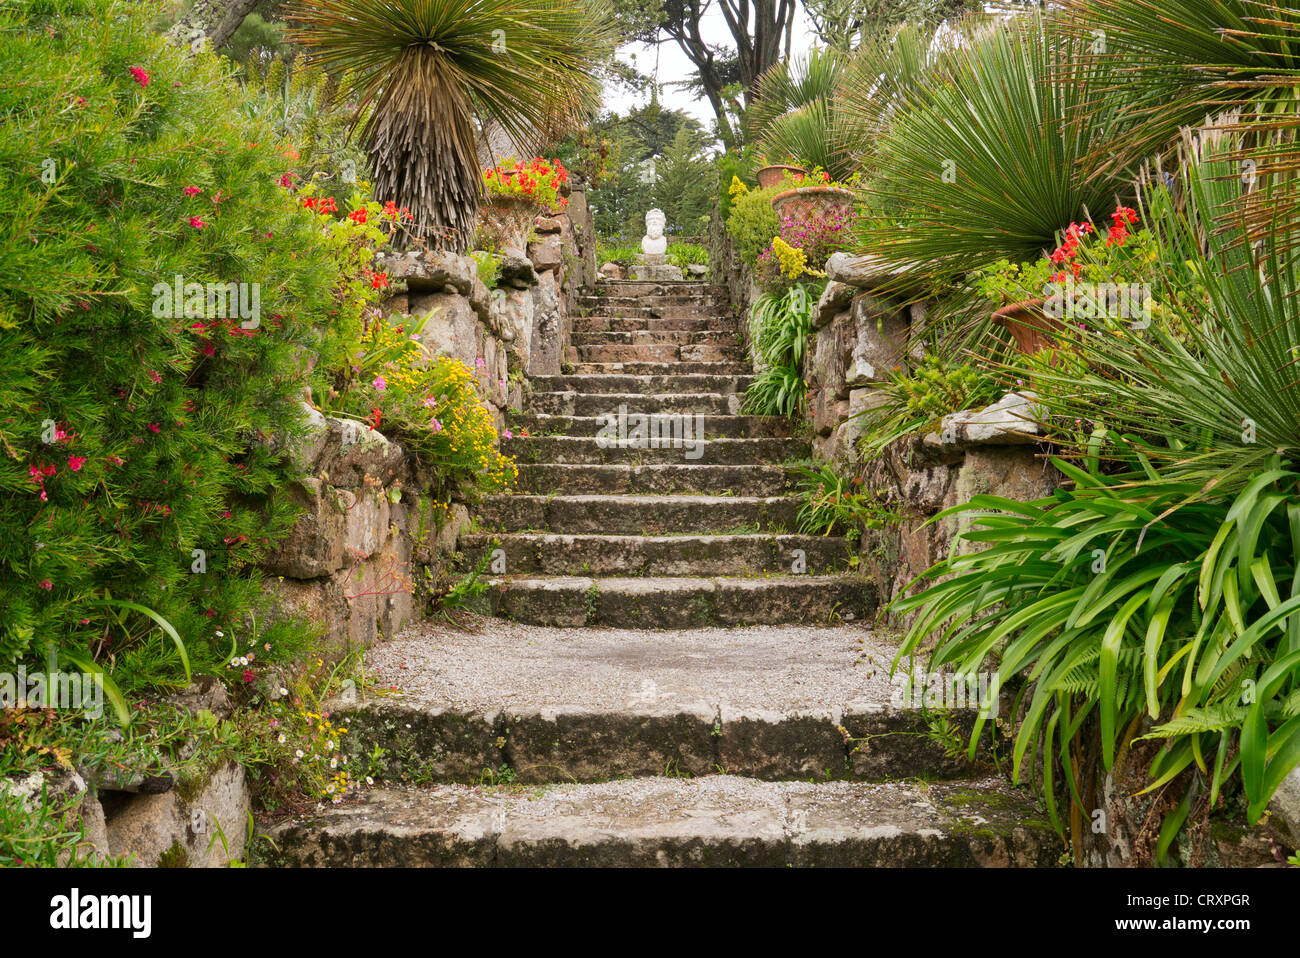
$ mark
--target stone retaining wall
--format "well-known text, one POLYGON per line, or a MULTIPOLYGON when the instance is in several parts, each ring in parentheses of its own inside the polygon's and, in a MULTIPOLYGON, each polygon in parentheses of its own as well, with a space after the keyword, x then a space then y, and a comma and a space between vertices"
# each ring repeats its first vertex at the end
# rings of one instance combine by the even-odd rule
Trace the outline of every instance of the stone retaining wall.
MULTIPOLYGON (((1062 478, 1047 462, 1035 427, 1028 421, 1034 413, 1030 399, 1012 395, 986 410, 971 410, 949 416, 932 433, 900 439, 873 461, 863 461, 857 442, 864 432, 861 415, 882 402, 878 389, 894 370, 922 357, 923 347, 912 334, 932 304, 897 295, 898 276, 882 269, 868 257, 837 253, 827 262, 828 283, 816 309, 803 373, 808 388, 805 419, 817 460, 834 463, 840 473, 863 478, 863 488, 876 492, 890 508, 913 517, 900 525, 872 531, 862 538, 862 568, 876 583, 884 607, 914 579, 946 554, 959 527, 957 518, 926 526, 934 514, 982 493, 1026 501, 1049 494, 1062 478)), ((710 259, 713 281, 727 283, 735 305, 746 314, 760 293, 749 270, 741 263, 717 217, 710 231, 710 259)))
MULTIPOLYGON (((422 612, 422 588, 430 573, 438 574, 470 515, 465 503, 453 500, 449 510, 434 502, 431 479, 402 445, 355 421, 326 416, 308 406, 311 433, 289 451, 301 477, 283 492, 306 511, 278 552, 264 564, 268 612, 274 615, 306 615, 325 628, 330 647, 342 650, 393 636, 422 612)), ((421 341, 430 354, 452 356, 472 369, 500 430, 507 411, 523 408, 523 375, 559 375, 570 333, 578 288, 595 280, 594 229, 582 189, 573 189, 565 213, 538 219, 525 257, 505 257, 496 289, 487 289, 472 258, 448 253, 415 251, 378 255, 373 268, 387 272, 393 293, 380 305, 385 316, 404 315, 422 324, 421 341)))

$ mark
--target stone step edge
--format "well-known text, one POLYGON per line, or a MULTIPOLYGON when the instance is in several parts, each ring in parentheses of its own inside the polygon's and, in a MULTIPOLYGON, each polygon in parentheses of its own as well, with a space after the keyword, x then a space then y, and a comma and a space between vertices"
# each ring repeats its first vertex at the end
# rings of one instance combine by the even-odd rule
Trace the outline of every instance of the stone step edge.
MULTIPOLYGON (((966 778, 992 767, 983 739, 973 765, 963 749, 950 752, 930 732, 929 719, 940 711, 905 707, 875 697, 821 709, 732 710, 721 691, 706 700, 676 705, 597 707, 587 704, 511 702, 497 708, 439 707, 398 697, 373 698, 351 706, 335 700, 325 704, 337 726, 349 728, 345 745, 353 761, 365 761, 374 746, 384 746, 383 774, 402 781, 472 783, 508 773, 515 782, 538 784, 566 781, 594 782, 623 777, 654 777, 670 768, 678 775, 738 774, 760 780, 883 781, 904 779, 951 780, 966 778)), ((977 713, 969 709, 942 712, 965 747, 977 713)))
POLYGON ((585 866, 1051 867, 1058 861, 1062 844, 1034 803, 999 782, 987 779, 959 786, 763 783, 730 776, 688 780, 666 778, 585 785, 558 785, 545 790, 502 787, 434 786, 422 789, 377 789, 362 794, 361 801, 329 806, 321 813, 280 824, 266 831, 274 850, 271 865, 307 867, 376 866, 546 867, 585 866))

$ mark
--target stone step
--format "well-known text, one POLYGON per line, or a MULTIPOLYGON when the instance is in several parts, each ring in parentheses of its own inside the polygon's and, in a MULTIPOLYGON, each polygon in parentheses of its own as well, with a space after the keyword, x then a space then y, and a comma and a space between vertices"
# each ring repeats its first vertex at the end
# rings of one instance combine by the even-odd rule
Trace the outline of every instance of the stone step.
POLYGON ((738 346, 735 331, 703 330, 677 330, 657 331, 639 330, 635 331, 620 331, 574 332, 571 337, 571 344, 577 346, 606 345, 691 345, 738 346))
POLYGON ((575 576, 757 576, 772 573, 791 574, 799 561, 807 574, 828 574, 849 569, 850 548, 845 538, 762 534, 665 536, 528 533, 502 534, 462 534, 458 545, 468 567, 475 568, 483 557, 499 550, 504 572, 513 575, 575 576))
POLYGON ((989 779, 960 784, 762 782, 730 776, 693 779, 667 777, 547 787, 449 785, 367 791, 358 802, 339 804, 271 829, 272 864, 293 867, 793 867, 1052 867, 1060 856, 1061 844, 1040 810, 1022 794, 989 779))
MULTIPOLYGON (((583 393, 570 390, 554 392, 533 392, 527 397, 526 406, 529 413, 587 417, 596 417, 608 414, 616 415, 620 406, 625 406, 629 413, 696 414, 721 416, 738 414, 743 396, 735 393, 666 393, 662 394, 626 393, 583 393)), ((592 377, 597 378, 656 378, 652 377, 592 377)))
POLYGON ((737 361, 704 362, 679 360, 663 362, 579 362, 563 367, 566 374, 583 374, 646 375, 696 374, 728 376, 752 374, 752 367, 749 363, 737 361))
POLYGON ((682 289, 654 294, 629 294, 625 291, 621 293, 615 291, 607 292, 579 292, 577 300, 580 305, 642 305, 649 302, 670 304, 707 303, 724 309, 731 304, 726 292, 714 292, 702 291, 693 289, 682 289))
MULTIPOLYGON (((637 304, 619 305, 612 305, 607 302, 590 305, 590 310, 593 314, 606 315, 619 318, 648 320, 653 319, 708 319, 727 315, 727 311, 708 303, 681 303, 675 304, 644 300, 637 304)), ((735 317, 728 317, 733 328, 736 323, 735 317)))
POLYGON ((539 392, 558 392, 571 391, 586 394, 658 394, 743 393, 753 380, 754 376, 685 375, 663 375, 635 376, 607 375, 552 375, 531 377, 530 382, 533 389, 539 392))
POLYGON ((573 323, 573 333, 659 331, 696 331, 713 330, 734 333, 737 327, 736 319, 729 317, 690 318, 628 318, 607 315, 575 316, 573 323))
POLYGON ((578 359, 583 362, 602 363, 629 363, 650 362, 672 364, 680 362, 738 362, 744 357, 742 352, 737 346, 656 344, 639 343, 635 345, 610 344, 577 346, 578 359))
MULTIPOLYGON (((791 430, 790 421, 781 417, 705 415, 703 423, 705 438, 757 438, 764 437, 789 438, 791 430)), ((525 430, 535 436, 595 436, 605 425, 607 420, 597 417, 580 417, 514 413, 509 416, 509 426, 516 434, 525 430)))
POLYGON ((524 463, 518 466, 519 474, 516 487, 520 492, 542 494, 598 494, 603 495, 692 493, 767 497, 791 493, 795 489, 797 474, 783 466, 653 464, 639 465, 524 463))
MULTIPOLYGON (((807 441, 788 438, 753 438, 697 439, 704 425, 691 417, 669 417, 649 419, 658 437, 652 440, 648 434, 643 444, 632 438, 622 445, 616 435, 611 438, 580 436, 515 436, 501 440, 501 451, 521 464, 544 463, 569 464, 647 464, 768 465, 809 458, 811 451, 807 441), (691 439, 680 438, 688 431, 691 439)), ((633 415, 627 425, 628 434, 634 433, 638 419, 633 415)))
POLYGON ((492 613, 524 623, 559 627, 606 626, 667 629, 698 627, 708 625, 727 626, 829 623, 860 620, 874 613, 876 602, 874 588, 868 581, 844 576, 799 575, 767 578, 637 577, 553 577, 493 579, 487 593, 492 613))
POLYGON ((984 752, 974 766, 952 744, 967 742, 976 714, 973 707, 944 712, 956 732, 940 736, 930 730, 931 713, 903 701, 903 678, 889 678, 895 650, 862 624, 650 631, 622 628, 569 630, 479 618, 467 628, 432 620, 418 623, 366 656, 374 687, 398 689, 356 704, 327 703, 333 722, 349 729, 345 742, 352 763, 381 745, 387 752, 377 770, 385 782, 473 782, 506 766, 516 782, 600 781, 624 776, 707 775, 720 770, 766 780, 793 779, 876 781, 891 778, 949 779, 979 774, 992 763, 984 752))
POLYGON ((579 293, 584 295, 635 296, 682 295, 710 295, 725 297, 729 295, 727 284, 713 284, 695 281, 629 280, 602 280, 597 285, 583 288, 579 293))
POLYGON ((717 534, 739 531, 791 532, 797 528, 797 513, 802 500, 791 497, 697 496, 682 495, 513 495, 486 496, 476 511, 476 528, 506 531, 551 531, 575 534, 598 533, 625 535, 654 535, 678 533, 717 534))

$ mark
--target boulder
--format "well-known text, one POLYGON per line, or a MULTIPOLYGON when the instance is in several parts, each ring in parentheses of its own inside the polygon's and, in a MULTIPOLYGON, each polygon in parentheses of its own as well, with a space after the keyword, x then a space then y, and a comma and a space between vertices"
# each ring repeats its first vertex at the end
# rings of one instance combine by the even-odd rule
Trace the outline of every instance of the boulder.
POLYGON ((990 406, 977 410, 964 410, 944 416, 939 430, 925 434, 924 443, 928 446, 939 446, 1022 445, 1038 443, 1043 434, 1042 422, 1047 411, 1036 402, 1033 393, 1025 392, 1007 394, 990 406))
POLYGON ((600 266, 598 273, 599 277, 606 280, 622 280, 626 278, 626 270, 618 264, 613 262, 606 262, 600 266))

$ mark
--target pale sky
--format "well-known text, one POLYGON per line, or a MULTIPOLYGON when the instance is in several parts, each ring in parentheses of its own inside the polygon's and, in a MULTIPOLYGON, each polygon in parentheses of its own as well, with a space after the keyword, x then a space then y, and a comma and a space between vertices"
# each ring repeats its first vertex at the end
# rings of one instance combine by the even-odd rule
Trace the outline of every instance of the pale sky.
MULTIPOLYGON (((659 100, 665 107, 681 110, 697 118, 708 128, 714 120, 714 114, 707 100, 693 98, 686 91, 673 87, 664 87, 659 100)), ((661 84, 684 79, 692 73, 693 67, 674 40, 659 45, 659 79, 661 84)), ((721 12, 713 4, 703 19, 702 33, 707 42, 731 45, 731 36, 721 12)), ((642 72, 654 75, 655 47, 647 45, 633 44, 619 49, 618 56, 624 62, 630 64, 634 62, 642 72)), ((608 109, 623 113, 634 107, 645 105, 649 99, 649 92, 639 95, 607 88, 604 103, 608 109)), ((814 36, 801 3, 797 8, 791 52, 797 56, 811 46, 814 36)))

